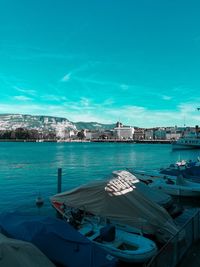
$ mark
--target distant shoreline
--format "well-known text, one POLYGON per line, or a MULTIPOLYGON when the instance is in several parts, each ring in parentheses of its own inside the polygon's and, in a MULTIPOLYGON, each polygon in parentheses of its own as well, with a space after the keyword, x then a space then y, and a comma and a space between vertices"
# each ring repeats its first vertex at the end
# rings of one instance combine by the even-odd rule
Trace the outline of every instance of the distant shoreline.
POLYGON ((20 142, 27 143, 25 142, 31 143, 29 142, 40 143, 46 142, 61 143, 89 143, 87 142, 96 143, 123 143, 148 144, 170 144, 173 142, 170 140, 117 140, 111 139, 107 140, 103 139, 89 140, 29 140, 25 140, 19 139, 15 140, 11 139, 0 139, 0 142, 20 142))

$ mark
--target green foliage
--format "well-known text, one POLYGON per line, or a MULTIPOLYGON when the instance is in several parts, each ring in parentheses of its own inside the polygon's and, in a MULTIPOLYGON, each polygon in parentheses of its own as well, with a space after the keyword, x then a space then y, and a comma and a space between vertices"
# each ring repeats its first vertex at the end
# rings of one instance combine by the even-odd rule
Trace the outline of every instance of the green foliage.
POLYGON ((83 138, 84 140, 85 136, 84 130, 82 130, 77 133, 77 137, 82 140, 83 138))
POLYGON ((37 130, 34 129, 18 128, 14 130, 1 130, 0 133, 0 139, 9 140, 36 140, 40 139, 49 140, 56 140, 56 134, 54 131, 50 131, 42 133, 37 130))

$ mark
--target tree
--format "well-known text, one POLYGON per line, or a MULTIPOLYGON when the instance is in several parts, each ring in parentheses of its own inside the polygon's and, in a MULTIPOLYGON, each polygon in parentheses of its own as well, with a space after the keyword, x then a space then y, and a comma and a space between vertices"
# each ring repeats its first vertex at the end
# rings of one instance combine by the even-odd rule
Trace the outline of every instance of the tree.
POLYGON ((77 133, 77 137, 82 140, 83 139, 85 138, 85 134, 83 129, 77 133))
POLYGON ((29 139, 29 134, 27 129, 21 128, 17 128, 15 131, 16 140, 17 139, 23 139, 21 140, 29 139))

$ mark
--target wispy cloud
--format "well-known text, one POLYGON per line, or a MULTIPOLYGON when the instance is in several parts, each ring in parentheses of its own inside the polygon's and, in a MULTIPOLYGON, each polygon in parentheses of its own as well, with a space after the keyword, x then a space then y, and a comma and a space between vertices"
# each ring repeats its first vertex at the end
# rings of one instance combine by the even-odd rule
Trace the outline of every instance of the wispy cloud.
POLYGON ((128 90, 130 86, 126 84, 121 84, 120 86, 123 91, 127 91, 128 90))
POLYGON ((32 98, 22 95, 17 95, 19 96, 14 96, 14 99, 20 101, 27 101, 34 100, 32 98))
POLYGON ((24 93, 28 95, 35 96, 36 94, 36 90, 28 89, 21 88, 16 86, 13 86, 13 88, 17 91, 21 93, 24 93))
POLYGON ((95 113, 95 108, 96 110, 99 106, 100 105, 95 103, 90 99, 85 97, 81 97, 78 101, 67 101, 63 103, 63 104, 67 110, 69 110, 81 113, 89 112, 90 111, 91 113, 95 113))
POLYGON ((164 95, 163 94, 162 99, 168 101, 172 99, 172 97, 170 96, 164 95))
POLYGON ((122 122, 126 122, 128 117, 130 125, 133 125, 142 127, 146 127, 167 126, 172 126, 176 124, 178 125, 182 125, 182 116, 180 116, 180 111, 176 111, 156 110, 150 110, 144 107, 134 106, 124 106, 119 109, 113 109, 109 111, 110 115, 110 117, 114 118, 115 116, 116 120, 119 116, 122 121, 122 122))
POLYGON ((188 114, 192 115, 196 117, 197 115, 199 121, 200 119, 200 113, 197 109, 200 105, 199 106, 200 100, 200 98, 198 102, 198 99, 195 99, 197 100, 193 102, 183 103, 179 104, 178 107, 181 113, 184 114, 188 114))
POLYGON ((80 101, 81 106, 85 107, 89 107, 90 103, 90 100, 88 98, 82 97, 80 101))
POLYGON ((43 115, 48 115, 55 116, 64 117, 72 121, 93 121, 105 123, 112 123, 116 122, 119 118, 125 124, 133 125, 141 127, 170 126, 178 125, 180 126, 184 124, 184 117, 188 126, 193 126, 199 123, 199 119, 200 115, 192 103, 183 103, 178 106, 176 110, 172 111, 166 110, 151 110, 142 106, 126 105, 118 107, 106 106, 106 99, 103 104, 93 102, 92 99, 86 99, 80 98, 78 102, 64 102, 61 104, 52 105, 48 104, 42 104, 22 103, 10 105, 4 104, 0 105, 0 113, 20 113, 24 114, 43 115))
POLYGON ((102 104, 104 106, 110 106, 114 104, 116 102, 111 98, 109 98, 105 100, 104 101, 102 104))
POLYGON ((78 73, 88 70, 94 67, 101 62, 97 61, 88 61, 88 62, 84 64, 77 67, 70 71, 66 74, 59 80, 62 82, 68 82, 72 77, 76 79, 78 77, 75 77, 77 74, 78 73))
POLYGON ((67 101, 67 97, 63 96, 55 95, 51 94, 47 94, 40 97, 42 98, 42 99, 46 101, 53 101, 60 102, 67 101))
POLYGON ((71 77, 71 73, 69 73, 67 74, 61 78, 61 82, 65 82, 69 81, 71 77))

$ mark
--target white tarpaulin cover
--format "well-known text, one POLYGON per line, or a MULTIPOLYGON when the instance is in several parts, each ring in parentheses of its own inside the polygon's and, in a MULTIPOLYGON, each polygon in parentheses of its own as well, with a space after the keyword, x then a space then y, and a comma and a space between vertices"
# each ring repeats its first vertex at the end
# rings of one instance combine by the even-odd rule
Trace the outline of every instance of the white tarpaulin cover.
POLYGON ((137 191, 141 193, 146 197, 156 203, 162 206, 166 207, 173 203, 171 196, 159 190, 158 190, 151 188, 148 186, 143 182, 139 181, 138 180, 135 176, 130 173, 126 171, 116 171, 112 173, 115 174, 120 177, 122 174, 122 177, 126 175, 130 177, 134 180, 135 179, 139 182, 135 183, 135 187, 137 188, 137 191))
POLYGON ((178 229, 177 228, 169 214, 164 209, 144 195, 143 196, 142 190, 137 190, 137 184, 140 181, 133 175, 127 171, 113 172, 113 177, 108 180, 97 180, 88 184, 81 186, 69 191, 55 195, 51 199, 51 201, 56 201, 61 203, 65 203, 66 206, 82 209, 93 214, 102 216, 118 222, 124 224, 134 227, 139 228, 145 232, 155 234, 158 229, 163 229, 172 234, 176 233, 178 229))

